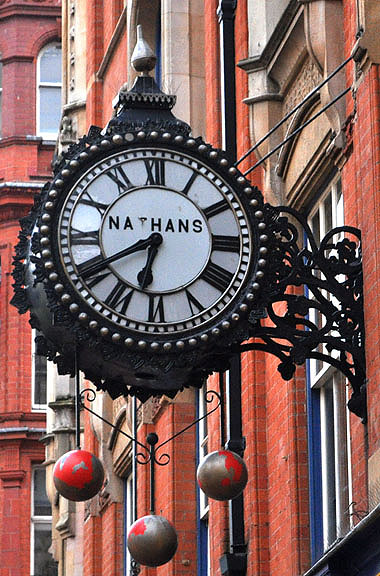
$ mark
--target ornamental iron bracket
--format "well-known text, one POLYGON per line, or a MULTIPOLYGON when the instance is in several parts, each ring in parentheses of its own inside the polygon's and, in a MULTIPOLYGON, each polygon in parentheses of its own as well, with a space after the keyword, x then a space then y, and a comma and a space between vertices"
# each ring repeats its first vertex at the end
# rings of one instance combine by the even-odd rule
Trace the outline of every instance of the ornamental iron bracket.
POLYGON ((295 210, 286 206, 275 207, 264 205, 268 239, 269 264, 265 272, 266 288, 261 295, 261 302, 249 316, 251 341, 236 348, 240 352, 251 350, 260 350, 271 353, 280 359, 278 370, 284 380, 291 380, 297 367, 309 359, 319 363, 325 362, 340 370, 351 384, 353 392, 348 404, 349 409, 365 421, 366 415, 366 384, 364 333, 362 257, 359 230, 349 226, 333 228, 318 244, 305 218, 295 210))
MULTIPOLYGON (((76 382, 76 411, 78 415, 82 408, 114 429, 120 434, 124 436, 136 445, 140 450, 135 456, 136 462, 141 465, 145 465, 149 464, 150 472, 150 514, 155 514, 155 466, 167 466, 171 460, 170 455, 166 452, 159 452, 162 448, 173 441, 203 420, 207 419, 211 414, 218 410, 222 403, 222 398, 220 394, 214 390, 208 390, 205 394, 205 403, 213 405, 207 412, 162 442, 159 442, 159 437, 153 432, 148 434, 146 438, 146 444, 142 443, 136 438, 130 435, 122 429, 90 408, 87 404, 93 402, 96 398, 96 394, 95 390, 91 388, 79 389, 79 373, 77 373, 76 382)), ((77 448, 80 449, 80 421, 78 416, 76 423, 76 434, 77 448)))
MULTIPOLYGON (((318 243, 304 217, 291 207, 265 205, 262 195, 231 162, 226 153, 207 144, 200 137, 192 138, 189 125, 172 115, 175 97, 163 93, 148 75, 142 74, 129 91, 123 86, 115 103, 115 114, 105 128, 91 127, 88 134, 69 147, 55 163, 53 181, 44 186, 28 216, 23 219, 14 258, 14 295, 11 302, 21 313, 31 312, 31 325, 42 333, 37 339, 38 352, 56 363, 60 374, 74 374, 79 370, 100 389, 107 390, 112 397, 135 395, 143 402, 152 396, 168 395, 173 398, 178 391, 188 386, 200 388, 208 374, 228 369, 234 355, 250 350, 261 350, 276 355, 280 361, 278 369, 284 379, 291 380, 297 366, 309 360, 315 363, 327 363, 340 370, 351 384, 353 392, 348 404, 350 410, 365 420, 366 416, 363 293, 362 263, 359 230, 348 225, 333 229, 318 243), (189 301, 192 315, 199 319, 191 325, 165 332, 167 326, 149 329, 141 334, 135 324, 133 328, 112 321, 112 310, 105 305, 102 313, 85 301, 64 271, 56 229, 65 201, 71 189, 89 168, 111 156, 143 147, 164 147, 167 152, 191 156, 201 172, 207 165, 214 176, 231 189, 245 211, 251 238, 247 249, 245 273, 222 268, 210 259, 212 272, 207 281, 219 291, 221 307, 217 313, 199 302, 189 301), (237 285, 226 298, 225 277, 231 286, 236 279, 237 285), (205 310, 209 317, 200 320, 199 310, 205 310)), ((222 12, 234 3, 221 1, 222 12)), ((216 251, 226 251, 226 245, 222 243, 216 251)), ((226 236, 227 243, 235 240, 226 236)))

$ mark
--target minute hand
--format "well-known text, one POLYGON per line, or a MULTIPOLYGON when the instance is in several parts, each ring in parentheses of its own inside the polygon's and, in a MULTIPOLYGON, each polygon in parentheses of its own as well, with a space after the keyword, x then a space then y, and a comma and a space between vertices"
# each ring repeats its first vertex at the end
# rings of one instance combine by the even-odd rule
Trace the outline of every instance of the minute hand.
POLYGON ((136 243, 118 252, 102 260, 87 266, 83 266, 80 270, 80 274, 82 278, 86 278, 96 273, 101 271, 105 268, 111 263, 135 252, 143 250, 150 246, 155 240, 156 234, 152 234, 152 235, 145 239, 138 240, 136 243))

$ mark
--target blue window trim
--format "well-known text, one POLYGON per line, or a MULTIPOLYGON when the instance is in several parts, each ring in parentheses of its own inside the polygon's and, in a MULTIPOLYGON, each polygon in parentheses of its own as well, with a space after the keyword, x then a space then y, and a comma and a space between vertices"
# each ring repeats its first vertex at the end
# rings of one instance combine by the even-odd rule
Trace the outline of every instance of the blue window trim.
POLYGON ((307 376, 306 380, 307 388, 308 437, 309 469, 309 497, 310 519, 310 530, 311 560, 313 565, 323 554, 323 520, 322 497, 322 482, 321 441, 320 400, 320 394, 319 390, 313 390, 311 386, 310 367, 310 363, 308 360, 307 365, 307 376))
MULTIPOLYGON (((310 360, 306 360, 306 386, 307 408, 308 465, 309 477, 309 504, 310 526, 310 542, 311 562, 312 566, 316 561, 322 557, 324 551, 323 536, 323 519, 322 496, 322 469, 321 446, 320 396, 320 391, 312 388, 311 383, 310 360)), ((307 245, 307 236, 305 232, 304 237, 304 245, 307 245)), ((308 288, 305 286, 305 294, 308 298, 308 288)))
MULTIPOLYGON (((309 480, 309 504, 310 526, 310 545, 311 565, 315 564, 323 554, 323 519, 322 496, 322 466, 321 443, 321 421, 320 398, 320 391, 311 388, 310 360, 306 360, 306 393, 307 415, 307 433, 309 480)), ((306 285, 305 290, 305 296, 309 297, 309 291, 306 285)), ((307 236, 305 232, 304 237, 304 245, 307 245, 307 236)))

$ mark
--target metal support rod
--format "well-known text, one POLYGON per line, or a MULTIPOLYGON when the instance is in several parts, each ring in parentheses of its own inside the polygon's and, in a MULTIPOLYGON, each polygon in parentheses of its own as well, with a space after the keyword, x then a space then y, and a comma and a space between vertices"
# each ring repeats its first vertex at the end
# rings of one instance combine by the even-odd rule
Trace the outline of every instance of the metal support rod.
POLYGON ((327 83, 349 63, 353 58, 353 54, 344 61, 332 72, 319 84, 300 102, 291 110, 270 130, 257 142, 233 165, 237 166, 244 160, 253 152, 266 140, 280 127, 296 112, 309 100, 316 94, 318 93, 323 86, 327 83))
POLYGON ((153 515, 155 514, 155 446, 158 441, 158 437, 156 433, 151 433, 147 436, 146 440, 150 447, 149 451, 150 453, 150 460, 149 458, 150 464, 150 514, 153 515))
POLYGON ((224 386, 225 380, 225 376, 224 372, 219 372, 219 389, 221 406, 220 415, 220 431, 221 445, 224 447, 226 443, 225 424, 225 384, 224 386))
POLYGON ((273 149, 264 156, 243 174, 246 176, 268 159, 269 157, 281 148, 289 141, 292 139, 313 121, 326 111, 330 107, 341 98, 351 90, 351 87, 348 87, 327 104, 308 120, 297 129, 289 135, 280 143, 273 149))
MULTIPOLYGON (((132 516, 132 523, 137 519, 137 478, 136 443, 132 441, 132 488, 133 492, 132 497, 133 497, 132 516)), ((132 397, 132 429, 133 437, 136 438, 137 436, 137 402, 136 397, 132 397)))
POLYGON ((75 361, 74 359, 75 365, 75 419, 76 447, 79 451, 81 449, 80 434, 80 405, 81 407, 80 398, 80 372, 78 367, 77 348, 75 351, 75 361))
POLYGON ((170 456, 167 454, 162 454, 157 459, 157 451, 162 447, 181 435, 214 412, 221 406, 221 400, 219 395, 216 391, 210 390, 206 393, 206 402, 211 403, 215 396, 218 400, 217 405, 201 417, 191 423, 158 445, 150 448, 138 440, 124 431, 102 416, 101 416, 84 404, 83 399, 85 396, 90 401, 94 401, 96 397, 96 393, 92 388, 81 390, 80 399, 80 405, 86 410, 132 441, 136 446, 140 446, 144 451, 149 453, 147 457, 143 454, 139 453, 135 456, 136 461, 141 464, 148 464, 151 458, 155 459, 155 463, 162 466, 168 464, 170 460, 170 456))

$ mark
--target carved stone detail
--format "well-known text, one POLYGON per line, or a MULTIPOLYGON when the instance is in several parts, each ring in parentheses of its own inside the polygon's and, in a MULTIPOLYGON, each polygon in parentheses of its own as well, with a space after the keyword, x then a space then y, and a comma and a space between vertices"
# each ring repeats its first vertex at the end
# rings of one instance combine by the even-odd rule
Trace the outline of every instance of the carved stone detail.
MULTIPOLYGON (((308 59, 295 80, 292 84, 290 89, 284 98, 283 111, 284 116, 288 114, 291 110, 309 94, 311 90, 317 86, 322 80, 321 74, 313 61, 308 59)), ((286 128, 285 132, 287 132, 289 126, 292 121, 292 117, 285 124, 286 128)))
POLYGON ((60 141, 63 148, 66 149, 67 146, 75 142, 77 138, 76 119, 68 115, 64 115, 61 121, 60 132, 60 141))
MULTIPOLYGON (((310 56, 321 71, 324 79, 343 61, 344 55, 343 45, 344 41, 342 22, 343 22, 343 8, 341 0, 313 0, 305 3, 304 18, 306 45, 310 56), (328 42, 328 38, 334 38, 334 42, 328 42)), ((342 129, 345 122, 345 99, 341 98, 325 112, 335 136, 334 145, 339 148, 344 148, 344 133, 342 129)), ((344 70, 341 70, 330 82, 322 87, 320 91, 321 104, 325 105, 342 92, 346 86, 344 70)))
POLYGON ((75 13, 76 11, 75 0, 73 0, 70 6, 69 20, 68 25, 68 38, 70 61, 70 65, 68 73, 69 77, 69 85, 70 91, 74 91, 75 87, 75 66, 76 56, 75 35, 76 31, 75 20, 75 13))

